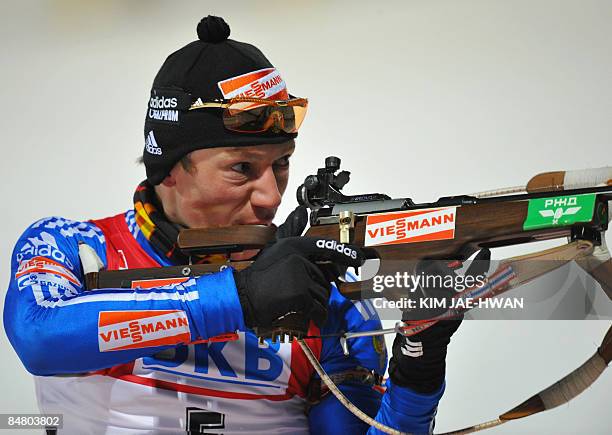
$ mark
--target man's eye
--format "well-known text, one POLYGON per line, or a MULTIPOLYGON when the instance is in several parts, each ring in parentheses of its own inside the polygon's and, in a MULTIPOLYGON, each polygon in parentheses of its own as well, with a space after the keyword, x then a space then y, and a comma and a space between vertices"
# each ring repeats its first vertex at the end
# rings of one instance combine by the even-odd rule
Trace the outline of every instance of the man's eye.
POLYGON ((276 159, 275 165, 276 167, 280 167, 283 168, 288 167, 290 162, 289 163, 290 156, 285 156, 281 158, 277 160, 276 159))
POLYGON ((232 166, 231 169, 239 173, 243 174, 247 174, 251 171, 251 167, 250 163, 246 162, 241 162, 232 166))

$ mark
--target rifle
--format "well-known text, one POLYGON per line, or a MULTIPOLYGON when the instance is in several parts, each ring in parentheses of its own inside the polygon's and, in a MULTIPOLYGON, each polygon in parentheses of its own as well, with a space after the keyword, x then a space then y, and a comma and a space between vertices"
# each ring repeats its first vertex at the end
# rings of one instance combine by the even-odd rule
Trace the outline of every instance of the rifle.
MULTIPOLYGON (((350 179, 349 171, 340 171, 340 159, 332 156, 325 159, 325 166, 306 178, 297 191, 298 202, 310 208, 310 226, 305 235, 335 240, 334 248, 342 249, 342 244, 349 243, 365 248, 369 258, 380 259, 379 275, 389 271, 387 264, 392 260, 415 261, 424 259, 464 261, 481 248, 494 248, 552 239, 568 239, 568 244, 536 253, 504 260, 495 273, 510 277, 496 286, 492 285, 484 291, 476 289, 480 297, 491 297, 535 279, 574 259, 601 287, 612 300, 612 260, 605 244, 605 232, 612 217, 609 203, 612 199, 612 167, 578 171, 561 171, 538 174, 524 186, 442 198, 430 203, 416 203, 410 198, 391 198, 385 194, 375 193, 347 196, 341 192, 350 179), (555 259, 550 267, 532 267, 534 259, 555 259)), ((230 266, 238 270, 248 267, 252 261, 228 262, 224 264, 192 264, 160 268, 107 271, 100 269, 101 264, 84 245, 79 248, 85 273, 86 288, 134 288, 167 284, 218 271, 230 266)), ((612 327, 594 356, 583 365, 557 383, 495 420, 452 433, 467 433, 493 426, 567 403, 597 379, 612 358, 612 327)), ((265 226, 240 226, 181 230, 178 241, 180 249, 192 256, 218 253, 229 254, 263 247, 274 240, 275 229, 265 226)), ((255 330, 260 339, 296 338, 318 372, 319 367, 302 339, 305 333, 299 313, 290 313, 270 328, 255 330)), ((348 332, 339 337, 346 353, 348 338, 394 332, 412 336, 446 317, 440 316, 415 325, 398 322, 395 327, 387 330, 354 333, 348 332)), ((337 283, 340 293, 351 299, 380 296, 368 291, 373 281, 337 283)), ((365 421, 388 433, 397 432, 361 415, 365 421)), ((337 397, 353 412, 359 413, 350 403, 337 397)), ((475 289, 467 289, 461 296, 469 296, 475 289)), ((327 386, 335 393, 341 394, 332 384, 327 386)), ((319 372, 323 381, 329 380, 324 373, 319 372)))
MULTIPOLYGON (((350 172, 340 170, 340 158, 327 157, 324 168, 319 168, 316 175, 309 175, 297 191, 298 202, 310 209, 310 226, 305 235, 336 240, 339 244, 349 243, 368 248, 369 257, 380 260, 379 273, 384 273, 388 260, 415 261, 423 259, 452 259, 463 261, 482 248, 494 248, 552 239, 568 239, 572 241, 587 241, 596 246, 602 246, 602 236, 612 215, 607 203, 612 199, 612 168, 583 171, 543 173, 533 177, 521 193, 518 187, 466 195, 443 197, 432 203, 415 203, 409 198, 394 199, 379 193, 346 196, 340 191, 348 183, 350 172)), ((178 240, 179 248, 190 255, 225 254, 260 248, 274 240, 274 229, 265 225, 239 226, 181 230, 178 240)), ((106 288, 135 288, 155 279, 157 284, 212 273, 229 266, 239 270, 249 266, 251 261, 228 261, 225 265, 187 265, 158 268, 105 271, 94 267, 85 274, 87 289, 106 288)), ((357 300, 365 296, 380 297, 366 290, 372 286, 372 280, 339 284, 339 291, 346 297, 357 300)), ((612 262, 605 261, 588 271, 599 283, 611 299, 612 287, 609 278, 612 274, 612 262)))

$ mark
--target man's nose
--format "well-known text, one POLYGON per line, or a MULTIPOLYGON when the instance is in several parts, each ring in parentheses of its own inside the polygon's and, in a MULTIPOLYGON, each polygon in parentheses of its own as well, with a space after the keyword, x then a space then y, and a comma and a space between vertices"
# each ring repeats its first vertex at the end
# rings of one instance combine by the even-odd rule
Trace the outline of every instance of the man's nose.
POLYGON ((281 204, 281 193, 279 190, 276 176, 272 167, 268 167, 255 182, 254 189, 251 196, 251 202, 254 207, 259 207, 269 209, 275 209, 281 204))

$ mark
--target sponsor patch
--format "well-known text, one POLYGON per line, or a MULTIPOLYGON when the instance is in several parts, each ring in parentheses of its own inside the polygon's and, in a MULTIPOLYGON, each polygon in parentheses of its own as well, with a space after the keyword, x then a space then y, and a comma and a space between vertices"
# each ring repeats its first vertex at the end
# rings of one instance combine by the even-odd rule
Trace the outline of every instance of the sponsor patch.
POLYGON ((114 351, 186 343, 190 341, 190 335, 188 319, 186 313, 181 310, 152 310, 150 311, 103 311, 99 313, 98 328, 98 340, 100 352, 114 351))
POLYGON ((178 123, 179 119, 178 110, 161 110, 153 109, 149 108, 148 115, 149 119, 158 121, 163 122, 174 123, 178 123))
POLYGON ((571 225, 580 222, 587 222, 591 221, 593 217, 596 195, 594 194, 582 194, 584 195, 562 196, 551 198, 541 198, 529 200, 527 216, 523 225, 524 230, 571 225))
POLYGON ((44 296, 42 294, 42 287, 45 287, 48 291, 51 298, 57 299, 63 297, 69 297, 78 295, 79 289, 69 281, 62 276, 55 273, 49 273, 45 272, 41 273, 32 272, 17 278, 17 283, 19 291, 31 287, 34 292, 37 302, 44 300, 44 296))
POLYGON ((373 246, 408 243, 425 242, 439 240, 454 239, 455 233, 456 207, 441 208, 377 214, 367 216, 365 238, 365 246, 373 246))
POLYGON ((147 115, 147 119, 158 122, 175 124, 179 123, 180 111, 188 109, 190 104, 190 97, 188 94, 174 90, 168 89, 156 89, 152 90, 148 106, 147 115))
POLYGON ((47 273, 61 277, 78 286, 81 286, 79 279, 68 269, 60 263, 48 258, 40 256, 37 256, 21 262, 15 275, 16 280, 32 273, 47 273))
POLYGON ((159 353, 140 359, 136 364, 148 373, 154 373, 150 379, 147 373, 141 379, 162 380, 168 385, 178 386, 177 390, 210 397, 212 391, 215 396, 233 399, 259 399, 286 400, 295 395, 294 391, 301 392, 311 375, 306 357, 290 343, 274 343, 267 339, 260 345, 257 337, 251 332, 240 332, 213 337, 207 340, 190 341, 190 345, 178 348, 176 352, 159 353), (180 380, 189 379, 188 386, 180 380), (292 392, 289 396, 286 389, 292 392), (219 337, 225 340, 218 341, 219 337))
POLYGON ((280 74, 275 68, 265 68, 218 82, 218 86, 225 99, 229 99, 237 97, 243 97, 278 100, 287 100, 289 97, 285 83, 280 74))

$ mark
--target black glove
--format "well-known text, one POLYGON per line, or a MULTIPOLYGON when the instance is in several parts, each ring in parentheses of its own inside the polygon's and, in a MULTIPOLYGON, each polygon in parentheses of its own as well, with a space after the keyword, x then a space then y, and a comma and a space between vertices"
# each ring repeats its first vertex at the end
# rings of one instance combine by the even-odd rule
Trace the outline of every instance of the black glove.
MULTIPOLYGON (((284 238, 301 236, 307 225, 309 216, 307 207, 303 205, 298 205, 288 216, 284 223, 279 226, 274 237, 277 241, 284 238)), ((336 281, 337 277, 344 277, 346 273, 347 267, 346 265, 336 264, 329 263, 322 269, 328 282, 336 281)))
MULTIPOLYGON (((451 320, 442 320, 425 330, 409 337, 405 337, 400 334, 396 335, 392 349, 392 357, 389 363, 389 374, 393 383, 399 386, 410 388, 418 393, 429 394, 439 390, 444 380, 445 374, 445 362, 448 345, 452 336, 459 327, 463 319, 463 314, 459 318, 451 320)), ((483 249, 477 254, 464 276, 475 276, 484 274, 489 268, 490 260, 490 253, 489 249, 483 249)), ((425 261, 417 267, 417 271, 433 275, 439 274, 443 278, 456 273, 444 261, 425 261)), ((444 287, 423 289, 424 296, 431 297, 442 297, 450 299, 455 291, 444 287)), ((404 313, 402 320, 414 320, 414 313, 404 313)), ((441 313, 429 312, 426 317, 431 317, 441 313)))
POLYGON ((279 240, 265 248, 251 266, 241 271, 235 271, 234 276, 247 327, 271 327, 274 321, 290 313, 299 312, 306 321, 312 320, 320 327, 325 323, 327 316, 327 307, 330 290, 330 279, 315 262, 331 262, 322 266, 328 271, 337 271, 337 265, 344 270, 348 267, 360 267, 363 263, 364 257, 360 249, 352 245, 338 243, 332 240, 307 237, 287 237, 279 240))
POLYGON ((308 214, 306 206, 300 205, 291 212, 284 223, 279 226, 276 232, 276 239, 278 240, 283 238, 301 236, 308 222, 308 214))

